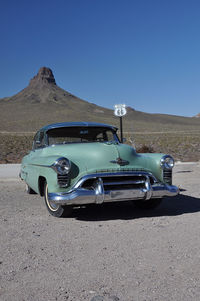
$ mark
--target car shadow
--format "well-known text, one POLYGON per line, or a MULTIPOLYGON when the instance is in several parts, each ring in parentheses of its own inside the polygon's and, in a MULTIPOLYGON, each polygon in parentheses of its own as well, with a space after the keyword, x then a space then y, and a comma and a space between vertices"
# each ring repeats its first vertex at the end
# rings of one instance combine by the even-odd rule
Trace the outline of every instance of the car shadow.
POLYGON ((178 196, 170 198, 164 198, 160 206, 154 209, 149 210, 139 209, 134 206, 132 202, 127 202, 107 203, 99 205, 89 205, 77 208, 74 209, 72 215, 75 219, 83 221, 95 221, 118 220, 116 219, 126 220, 142 218, 147 217, 174 216, 191 213, 200 212, 200 198, 198 198, 187 195, 180 194, 178 196))

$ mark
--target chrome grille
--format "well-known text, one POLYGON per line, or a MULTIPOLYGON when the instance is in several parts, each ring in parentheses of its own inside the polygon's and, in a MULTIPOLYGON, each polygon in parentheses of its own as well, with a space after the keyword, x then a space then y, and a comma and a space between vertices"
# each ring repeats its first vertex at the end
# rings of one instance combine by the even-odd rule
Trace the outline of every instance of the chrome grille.
POLYGON ((69 176, 67 175, 57 175, 58 186, 59 185, 61 187, 67 187, 69 184, 69 176))
MULTIPOLYGON (((103 185, 105 191, 111 191, 133 189, 140 189, 145 188, 146 182, 148 178, 151 184, 155 184, 155 178, 153 178, 150 174, 146 175, 142 174, 135 174, 129 175, 131 174, 125 175, 114 175, 110 176, 101 174, 100 178, 102 179, 103 185)), ((85 189, 90 189, 94 188, 96 184, 97 178, 89 179, 85 180, 81 187, 87 188, 85 189)))
POLYGON ((163 178, 164 182, 170 185, 172 185, 172 170, 170 170, 164 169, 163 172, 163 178))
POLYGON ((104 189, 105 191, 108 190, 117 190, 130 189, 145 188, 145 185, 146 177, 142 176, 121 176, 119 177, 102 177, 104 189))

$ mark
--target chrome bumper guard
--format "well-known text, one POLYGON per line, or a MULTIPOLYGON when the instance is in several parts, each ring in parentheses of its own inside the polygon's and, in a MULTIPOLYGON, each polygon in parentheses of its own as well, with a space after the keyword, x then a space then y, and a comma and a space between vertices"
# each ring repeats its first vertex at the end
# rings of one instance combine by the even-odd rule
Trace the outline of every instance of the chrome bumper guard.
POLYGON ((104 190, 103 180, 100 176, 96 175, 89 175, 83 178, 74 186, 72 190, 68 192, 56 193, 48 193, 49 202, 50 201, 56 204, 63 205, 77 205, 90 204, 94 203, 99 204, 106 202, 124 201, 141 199, 142 200, 148 200, 152 198, 161 198, 165 196, 176 196, 179 192, 179 188, 175 186, 156 182, 157 183, 151 184, 150 181, 149 176, 153 176, 148 173, 142 173, 141 175, 146 177, 144 188, 129 189, 117 190, 104 190), (96 179, 94 189, 86 189, 80 186, 84 183, 84 181, 91 178, 96 179))

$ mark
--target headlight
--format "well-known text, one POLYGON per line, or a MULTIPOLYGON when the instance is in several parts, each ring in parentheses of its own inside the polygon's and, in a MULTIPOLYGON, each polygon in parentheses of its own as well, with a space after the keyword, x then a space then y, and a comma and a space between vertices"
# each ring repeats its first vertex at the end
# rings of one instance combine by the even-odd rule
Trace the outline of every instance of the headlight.
POLYGON ((52 167, 57 173, 57 174, 61 175, 65 175, 69 173, 71 166, 71 164, 69 160, 63 157, 58 159, 57 159, 55 163, 52 166, 52 167))
POLYGON ((173 168, 174 166, 174 160, 171 156, 167 155, 166 155, 162 157, 161 160, 160 164, 163 169, 168 169, 168 170, 173 168))

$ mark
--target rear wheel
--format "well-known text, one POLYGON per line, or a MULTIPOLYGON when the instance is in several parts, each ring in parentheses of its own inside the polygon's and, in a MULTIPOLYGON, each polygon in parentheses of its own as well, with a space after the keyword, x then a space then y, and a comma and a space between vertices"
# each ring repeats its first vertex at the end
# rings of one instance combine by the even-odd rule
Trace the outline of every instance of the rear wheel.
POLYGON ((141 200, 134 200, 133 202, 135 206, 136 207, 142 209, 153 209, 159 206, 162 201, 162 197, 161 199, 157 199, 141 200))
POLYGON ((44 195, 45 203, 50 214, 56 217, 65 217, 69 216, 72 212, 72 206, 62 206, 54 203, 48 199, 48 185, 45 181, 44 186, 44 195))

